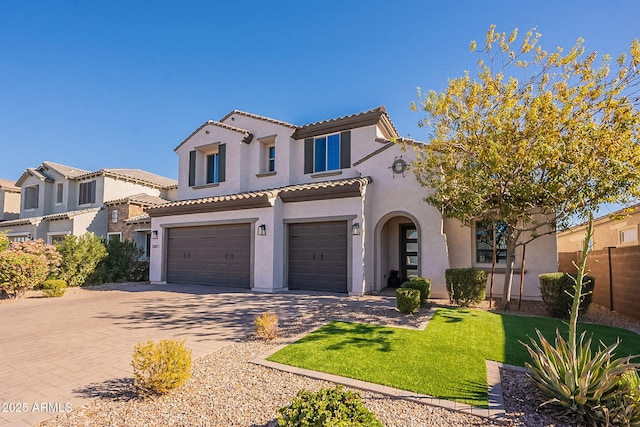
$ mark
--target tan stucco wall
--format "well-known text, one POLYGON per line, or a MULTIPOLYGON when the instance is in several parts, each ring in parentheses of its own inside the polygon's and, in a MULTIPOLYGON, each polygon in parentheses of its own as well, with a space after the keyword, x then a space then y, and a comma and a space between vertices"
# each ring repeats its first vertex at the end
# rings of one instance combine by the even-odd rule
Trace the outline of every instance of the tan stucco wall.
MULTIPOLYGON (((636 229, 636 234, 640 239, 640 211, 636 211, 620 219, 611 219, 607 217, 597 218, 594 223, 593 250, 598 250, 609 247, 613 247, 634 246, 639 244, 639 240, 625 243, 621 241, 620 234, 622 230, 632 229, 636 229)), ((586 226, 582 225, 558 234, 558 252, 576 252, 582 250, 582 247, 586 232, 586 226)))

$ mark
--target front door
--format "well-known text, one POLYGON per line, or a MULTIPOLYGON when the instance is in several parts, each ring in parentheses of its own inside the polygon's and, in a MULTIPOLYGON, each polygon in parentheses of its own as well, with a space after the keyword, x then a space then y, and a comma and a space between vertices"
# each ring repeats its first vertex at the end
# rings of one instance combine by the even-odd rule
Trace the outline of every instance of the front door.
POLYGON ((419 254, 418 233, 414 224, 404 224, 400 226, 400 247, 401 251, 400 256, 401 274, 401 278, 403 282, 413 277, 418 277, 419 267, 419 254))

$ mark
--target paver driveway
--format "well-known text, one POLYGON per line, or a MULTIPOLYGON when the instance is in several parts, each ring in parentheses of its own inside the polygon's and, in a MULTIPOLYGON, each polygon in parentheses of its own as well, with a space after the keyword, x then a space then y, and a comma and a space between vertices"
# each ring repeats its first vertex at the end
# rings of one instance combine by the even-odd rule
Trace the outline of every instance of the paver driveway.
POLYGON ((132 379, 130 361, 134 345, 139 341, 175 338, 184 339, 196 358, 214 351, 229 342, 245 336, 253 330, 253 316, 268 310, 276 311, 284 321, 316 304, 344 298, 339 296, 296 293, 274 294, 258 294, 204 286, 129 284, 124 285, 78 290, 61 298, 30 299, 0 304, 0 335, 2 342, 0 353, 0 425, 31 425, 68 409, 82 405, 90 399, 106 392, 110 386, 132 379))

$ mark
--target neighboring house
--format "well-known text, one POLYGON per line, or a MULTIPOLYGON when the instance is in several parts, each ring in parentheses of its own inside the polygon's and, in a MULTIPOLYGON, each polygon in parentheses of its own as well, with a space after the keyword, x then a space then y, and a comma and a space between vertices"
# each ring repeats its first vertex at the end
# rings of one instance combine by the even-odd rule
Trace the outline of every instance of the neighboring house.
POLYGON ((20 187, 16 186, 14 181, 4 180, 6 179, 0 179, 0 221, 5 221, 15 219, 19 217, 20 209, 20 187))
MULTIPOLYGON (((491 267, 486 257, 486 232, 449 220, 444 221, 439 211, 422 200, 428 189, 422 188, 408 168, 415 155, 411 146, 422 143, 401 138, 383 106, 366 112, 300 126, 236 110, 217 121, 205 122, 175 148, 179 164, 178 201, 148 208, 152 233, 150 276, 152 282, 191 283, 238 287, 267 292, 291 289, 349 293, 355 295, 376 292, 387 286, 390 270, 397 270, 402 279, 414 276, 429 277, 433 283, 433 297, 446 297, 444 273, 448 267, 491 267)), ((539 298, 538 274, 556 270, 556 247, 554 235, 542 237, 527 247, 527 265, 524 298, 539 298)), ((501 276, 496 276, 496 294, 502 288, 501 276)))
POLYGON ((38 168, 28 168, 15 184, 21 188, 22 196, 19 218, 0 223, 0 231, 6 231, 10 240, 24 240, 41 238, 48 243, 60 242, 67 234, 80 235, 90 231, 97 235, 107 237, 109 222, 105 202, 143 193, 170 200, 175 199, 177 192, 177 181, 138 169, 103 169, 93 172, 45 161, 38 168))
POLYGON ((145 212, 145 208, 161 205, 170 201, 164 198, 154 196, 144 193, 140 193, 120 199, 104 202, 108 209, 108 226, 107 239, 116 238, 120 240, 128 240, 132 241, 139 247, 144 249, 143 256, 148 260, 150 256, 151 238, 150 219, 149 215, 145 212))
MULTIPOLYGON (((592 250, 598 250, 611 247, 616 247, 639 246, 640 216, 640 203, 627 209, 625 209, 594 219, 593 226, 592 250)), ((557 234, 558 242, 558 253, 574 253, 582 250, 586 232, 587 224, 580 224, 557 234)))

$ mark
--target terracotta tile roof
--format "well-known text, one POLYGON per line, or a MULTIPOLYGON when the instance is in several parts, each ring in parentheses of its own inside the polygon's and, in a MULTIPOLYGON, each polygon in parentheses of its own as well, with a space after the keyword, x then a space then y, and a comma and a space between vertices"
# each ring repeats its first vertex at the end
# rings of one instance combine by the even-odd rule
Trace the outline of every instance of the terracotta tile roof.
POLYGON ((275 199, 280 196, 284 201, 312 200, 359 196, 361 188, 371 182, 371 177, 363 177, 294 185, 271 189, 231 194, 205 198, 182 200, 145 209, 151 217, 162 216, 184 213, 211 212, 219 210, 228 210, 267 207, 273 206, 275 199))
POLYGON ((126 218, 123 222, 126 224, 132 224, 145 223, 150 222, 150 217, 147 213, 140 215, 127 219, 126 218))
POLYGON ((72 179, 85 174, 90 173, 90 171, 59 164, 47 161, 46 161, 37 169, 43 169, 43 167, 49 168, 55 171, 66 178, 70 178, 72 179))
POLYGON ((265 121, 271 123, 276 124, 295 129, 297 128, 297 126, 286 122, 259 115, 238 110, 233 110, 222 118, 219 122, 223 122, 229 118, 233 115, 241 115, 259 120, 265 121))
POLYGON ((94 208, 90 208, 72 211, 69 211, 55 214, 51 214, 41 217, 42 219, 51 221, 54 220, 59 220, 70 219, 76 216, 99 211, 102 209, 99 207, 94 208))
POLYGON ((28 225, 37 225, 42 219, 42 217, 29 217, 31 218, 13 219, 15 220, 0 221, 0 228, 4 228, 13 226, 28 225))
POLYGON ((211 125, 215 126, 232 131, 237 132, 244 136, 244 142, 250 142, 253 137, 252 133, 250 131, 232 126, 218 121, 209 120, 201 125, 179 144, 174 148, 174 152, 193 136, 206 126, 211 125))
POLYGON ((100 175, 109 176, 126 180, 130 180, 155 187, 164 189, 177 188, 178 183, 176 180, 138 169, 101 169, 98 171, 89 173, 75 177, 75 179, 82 179, 100 175))
POLYGON ((384 106, 380 106, 371 110, 363 112, 332 119, 311 123, 297 128, 292 137, 295 139, 301 139, 312 136, 335 132, 376 124, 380 124, 386 137, 390 139, 395 139, 399 138, 399 134, 388 115, 384 106))
POLYGON ((7 180, 3 179, 0 179, 0 189, 11 192, 20 192, 21 188, 18 186, 16 186, 16 182, 14 181, 7 180))
POLYGON ((154 206, 171 202, 167 200, 160 197, 154 196, 144 193, 140 193, 133 195, 126 197, 105 202, 106 205, 129 204, 136 204, 148 206, 154 206))

